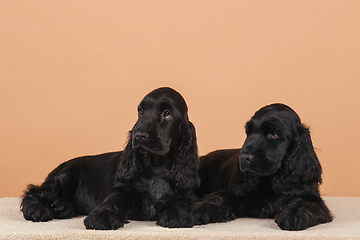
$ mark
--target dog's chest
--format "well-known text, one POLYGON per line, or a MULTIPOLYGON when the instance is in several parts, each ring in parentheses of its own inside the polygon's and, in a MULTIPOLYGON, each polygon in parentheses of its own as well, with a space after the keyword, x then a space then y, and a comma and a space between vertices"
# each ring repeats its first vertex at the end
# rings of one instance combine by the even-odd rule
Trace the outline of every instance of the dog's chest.
POLYGON ((168 181, 164 180, 161 176, 153 176, 152 178, 147 180, 146 183, 147 187, 146 188, 149 195, 152 200, 159 200, 171 194, 171 189, 168 181))

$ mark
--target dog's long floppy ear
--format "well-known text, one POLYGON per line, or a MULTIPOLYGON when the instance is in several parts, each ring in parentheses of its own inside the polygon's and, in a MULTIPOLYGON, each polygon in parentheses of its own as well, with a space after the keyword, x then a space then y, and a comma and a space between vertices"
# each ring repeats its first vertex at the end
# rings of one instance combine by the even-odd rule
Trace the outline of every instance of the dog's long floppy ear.
POLYGON ((116 177, 119 182, 126 182, 134 178, 136 175, 138 171, 141 166, 141 164, 139 164, 139 159, 136 155, 132 148, 132 135, 130 131, 129 138, 129 139, 125 148, 120 158, 120 161, 117 172, 116 177))
POLYGON ((183 190, 192 189, 197 189, 200 185, 200 179, 198 175, 199 161, 196 134, 195 129, 193 125, 190 121, 186 120, 181 126, 181 141, 177 150, 175 151, 174 160, 171 170, 174 181, 177 187, 183 190))
POLYGON ((289 147, 288 152, 283 160, 282 166, 279 172, 279 175, 274 178, 272 182, 274 189, 287 195, 294 195, 310 193, 318 195, 319 193, 318 187, 322 180, 321 176, 322 172, 321 166, 314 149, 311 139, 309 129, 301 124, 296 127, 295 136, 289 147))

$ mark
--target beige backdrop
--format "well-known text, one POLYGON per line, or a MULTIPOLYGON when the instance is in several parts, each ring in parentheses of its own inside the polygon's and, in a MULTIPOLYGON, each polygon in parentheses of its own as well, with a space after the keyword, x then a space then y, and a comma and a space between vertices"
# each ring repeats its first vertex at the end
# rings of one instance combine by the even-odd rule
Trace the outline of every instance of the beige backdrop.
POLYGON ((257 109, 267 104, 281 102, 290 105, 311 128, 313 141, 323 168, 322 194, 329 196, 360 196, 359 180, 360 154, 359 146, 360 84, 360 0, 297 1, 279 0, 262 1, 246 0, 211 1, 193 0, 170 1, 164 0, 84 1, 22 1, 0 0, 0 196, 20 196, 28 183, 41 183, 49 172, 63 161, 80 155, 95 154, 123 149, 128 132, 136 121, 138 103, 150 91, 161 86, 170 86, 179 91, 187 101, 190 119, 196 127, 200 155, 216 149, 241 147, 245 138, 244 125, 257 109))

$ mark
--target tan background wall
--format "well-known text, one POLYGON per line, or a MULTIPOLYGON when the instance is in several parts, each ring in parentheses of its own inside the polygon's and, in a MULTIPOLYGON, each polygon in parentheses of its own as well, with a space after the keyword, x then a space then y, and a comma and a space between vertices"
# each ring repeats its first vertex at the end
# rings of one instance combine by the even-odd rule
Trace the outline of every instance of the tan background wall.
POLYGON ((122 150, 129 130, 136 121, 136 108, 141 99, 153 89, 162 86, 171 86, 180 92, 188 103, 190 119, 196 125, 200 155, 216 149, 241 147, 245 137, 243 126, 256 110, 269 103, 284 102, 297 111, 304 123, 311 127, 313 141, 324 170, 322 192, 328 196, 360 196, 359 180, 360 154, 359 148, 360 86, 360 1, 313 1, 256 1, 252 0, 204 1, 199 0, 185 1, 132 0, 124 1, 9 1, 0 1, 0 196, 20 196, 28 183, 41 183, 49 172, 60 163, 76 156, 122 150))

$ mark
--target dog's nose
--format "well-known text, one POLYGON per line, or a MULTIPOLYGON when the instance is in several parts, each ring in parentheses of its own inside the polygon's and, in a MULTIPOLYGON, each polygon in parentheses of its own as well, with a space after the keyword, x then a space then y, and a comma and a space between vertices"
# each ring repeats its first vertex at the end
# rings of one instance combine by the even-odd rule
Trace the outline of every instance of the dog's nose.
POLYGON ((241 161, 243 161, 245 163, 250 163, 251 161, 254 157, 254 155, 250 154, 241 154, 241 161))
POLYGON ((149 134, 141 132, 137 132, 136 134, 135 132, 135 139, 140 141, 144 141, 147 140, 147 139, 149 135, 149 134))

